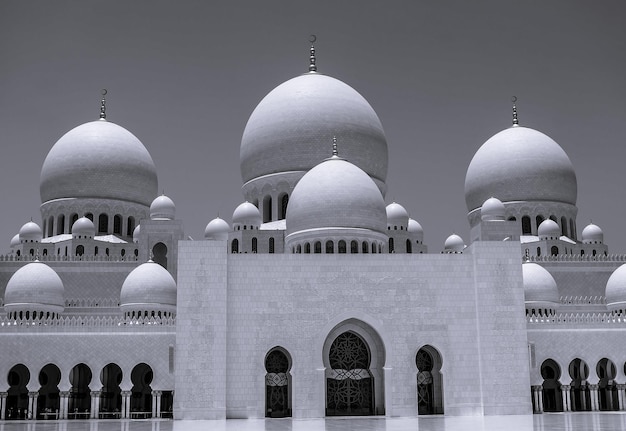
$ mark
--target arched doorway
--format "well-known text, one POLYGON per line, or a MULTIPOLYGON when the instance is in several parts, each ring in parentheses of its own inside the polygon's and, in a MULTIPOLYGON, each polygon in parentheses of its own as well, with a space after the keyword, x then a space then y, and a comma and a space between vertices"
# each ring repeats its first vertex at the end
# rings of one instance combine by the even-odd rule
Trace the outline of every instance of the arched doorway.
POLYGON ((38 392, 39 394, 37 400, 37 419, 58 419, 58 416, 60 408, 59 388, 58 387, 61 377, 61 373, 58 367, 53 364, 48 364, 42 368, 39 374, 39 382, 41 386, 38 392))
POLYGON ((287 417, 291 416, 291 390, 290 383, 291 377, 289 373, 291 366, 290 354, 280 347, 276 347, 268 352, 265 359, 266 377, 265 375, 266 389, 266 400, 265 404, 266 408, 266 417, 287 417))
POLYGON ((416 366, 418 370, 417 377, 417 389, 418 411, 418 415, 443 414, 443 401, 442 378, 440 370, 442 363, 441 358, 437 350, 428 345, 421 348, 416 355, 416 366))
POLYGON ((607 358, 603 358, 598 363, 596 368, 597 376, 599 377, 598 390, 598 394, 599 410, 604 411, 615 411, 619 410, 618 389, 614 379, 615 379, 617 371, 615 364, 607 358))
POLYGON ((152 249, 152 258, 153 262, 160 264, 163 268, 167 269, 167 254, 168 250, 166 244, 159 242, 154 245, 152 249))
POLYGON ((558 365, 553 359, 546 359, 541 366, 541 374, 544 380, 542 385, 543 399, 543 410, 546 412, 558 412, 563 411, 561 384, 559 380, 561 373, 560 367, 558 365))
POLYGON ((100 396, 100 404, 99 417, 103 419, 114 418, 121 418, 122 400, 120 384, 123 376, 121 368, 117 364, 111 363, 103 368, 100 374, 100 380, 103 385, 100 396))
POLYGON ((571 411, 591 411, 591 402, 590 391, 586 381, 589 374, 589 369, 586 363, 577 357, 569 365, 568 370, 572 380, 570 386, 570 395, 571 411))
POLYGON ((68 419, 87 419, 90 417, 91 405, 91 395, 89 387, 92 377, 92 373, 89 367, 83 363, 81 363, 73 367, 70 373, 69 378, 71 386, 68 403, 68 419))
POLYGON ((22 364, 17 364, 11 368, 8 374, 7 379, 9 386, 7 393, 5 408, 5 419, 20 420, 28 418, 28 412, 29 402, 27 385, 30 379, 30 373, 27 367, 22 364))
POLYGON ((134 367, 131 373, 131 380, 133 384, 131 391, 130 410, 131 418, 150 418, 152 415, 152 388, 149 386, 153 379, 153 373, 151 367, 143 362, 134 367))

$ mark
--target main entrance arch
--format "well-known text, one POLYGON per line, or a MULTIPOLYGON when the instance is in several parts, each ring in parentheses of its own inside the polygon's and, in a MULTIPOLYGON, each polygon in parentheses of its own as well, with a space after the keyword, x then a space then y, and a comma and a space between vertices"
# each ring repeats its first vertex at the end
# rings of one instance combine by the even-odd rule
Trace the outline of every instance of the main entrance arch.
POLYGON ((384 414, 384 396, 383 367, 385 360, 385 354, 382 342, 376 331, 364 322, 354 319, 350 319, 338 325, 330 332, 324 344, 323 358, 326 369, 326 416, 352 416, 384 414))

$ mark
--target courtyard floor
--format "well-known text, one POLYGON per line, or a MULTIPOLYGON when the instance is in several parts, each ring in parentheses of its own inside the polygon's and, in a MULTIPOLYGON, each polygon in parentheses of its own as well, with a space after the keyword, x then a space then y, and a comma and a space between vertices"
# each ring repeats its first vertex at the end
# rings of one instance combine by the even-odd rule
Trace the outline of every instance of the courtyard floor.
POLYGON ((10 421, 0 422, 0 431, 410 431, 570 431, 617 431, 626 430, 626 412, 587 412, 583 413, 553 413, 540 415, 472 417, 451 417, 435 416, 419 418, 379 418, 375 417, 361 418, 343 418, 300 420, 282 419, 266 419, 211 421, 132 420, 94 420, 84 421, 80 420, 60 421, 10 421))

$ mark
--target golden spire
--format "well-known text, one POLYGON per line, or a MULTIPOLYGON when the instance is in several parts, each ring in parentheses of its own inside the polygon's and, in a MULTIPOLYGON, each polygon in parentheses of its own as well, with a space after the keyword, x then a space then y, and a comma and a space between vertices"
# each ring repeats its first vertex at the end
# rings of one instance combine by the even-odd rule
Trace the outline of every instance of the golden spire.
POLYGON ((512 120, 513 126, 518 126, 519 124, 517 113, 516 105, 517 97, 515 96, 513 96, 511 100, 512 100, 513 106, 512 108, 513 112, 513 122, 512 120))
POLYGON ((107 91, 106 89, 102 89, 101 91, 102 97, 101 101, 100 114, 100 119, 102 120, 106 120, 106 99, 105 97, 107 93, 107 91))
POLYGON ((316 40, 316 35, 312 34, 309 39, 310 44, 311 42, 310 53, 310 57, 309 72, 317 72, 316 59, 315 49, 314 44, 316 40))

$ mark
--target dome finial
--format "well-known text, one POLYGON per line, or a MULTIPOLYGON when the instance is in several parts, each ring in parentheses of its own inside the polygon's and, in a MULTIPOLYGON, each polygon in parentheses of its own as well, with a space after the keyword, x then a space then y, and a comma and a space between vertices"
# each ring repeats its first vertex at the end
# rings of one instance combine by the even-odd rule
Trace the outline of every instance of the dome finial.
POLYGON ((106 120, 106 99, 105 97, 107 93, 107 91, 106 89, 102 89, 101 91, 102 97, 101 101, 100 114, 100 119, 102 120, 106 120))
POLYGON ((333 149, 332 154, 333 156, 338 157, 337 140, 336 136, 333 136, 333 149))
POLYGON ((309 42, 311 43, 310 52, 310 57, 309 72, 317 72, 316 59, 315 49, 314 44, 316 40, 316 35, 312 34, 309 38, 309 42))
POLYGON ((513 122, 512 120, 513 126, 517 126, 519 125, 516 106, 517 97, 515 96, 514 95, 511 99, 511 100, 513 104, 512 111, 513 109, 513 122))

